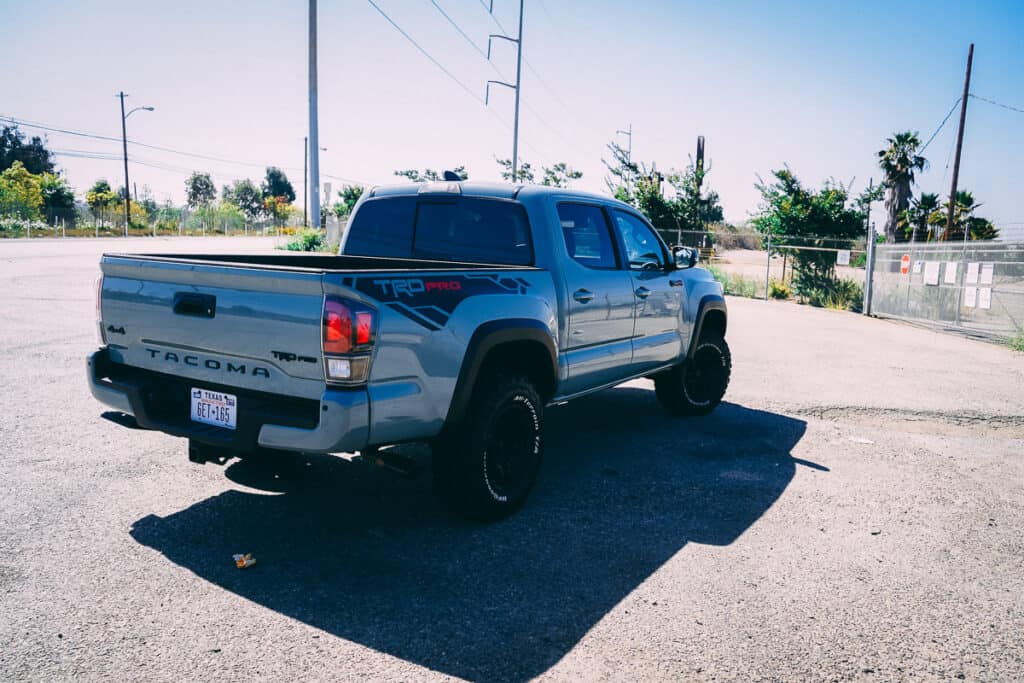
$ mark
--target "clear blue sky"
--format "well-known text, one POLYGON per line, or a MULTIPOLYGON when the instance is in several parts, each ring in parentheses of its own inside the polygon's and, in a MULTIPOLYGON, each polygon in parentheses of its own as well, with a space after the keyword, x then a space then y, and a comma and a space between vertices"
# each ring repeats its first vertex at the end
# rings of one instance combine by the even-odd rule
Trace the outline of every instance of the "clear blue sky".
MULTIPOLYGON (((526 0, 525 36, 521 157, 537 166, 563 160, 585 172, 580 188, 603 191, 605 146, 618 129, 633 124, 633 157, 666 168, 684 166, 699 133, 707 137, 711 187, 720 193, 727 219, 742 221, 757 207, 756 178, 785 163, 810 185, 831 177, 859 188, 880 175, 874 154, 894 130, 912 129, 927 139, 960 94, 968 44, 976 42, 973 93, 1024 109, 1024 2, 650 2, 526 0)), ((130 93, 130 106, 152 105, 156 112, 138 112, 128 120, 130 140, 244 162, 253 166, 210 161, 149 149, 129 148, 131 158, 163 168, 133 164, 133 181, 151 186, 157 199, 182 199, 184 178, 191 169, 210 171, 218 185, 239 177, 261 178, 264 164, 284 166, 299 190, 306 119, 306 2, 88 2, 0 0, 0 38, 7 67, 0 72, 0 114, 119 137, 118 89, 130 93)), ((485 79, 500 77, 428 0, 377 0, 385 11, 469 88, 468 94, 417 51, 364 0, 320 0, 320 123, 323 171, 337 187, 345 178, 374 183, 393 182, 393 168, 467 166, 474 179, 498 178, 494 157, 511 155, 512 93, 494 90, 489 111, 481 102, 485 79)), ((985 204, 981 213, 1002 223, 1024 223, 1020 176, 1024 173, 1024 115, 971 99, 960 183, 985 204)), ((948 193, 955 114, 926 152, 932 168, 920 177, 920 190, 948 193)), ((496 29, 479 0, 435 0, 480 48, 496 29)), ((120 162, 64 156, 58 160, 80 193, 100 176, 121 184, 120 162)), ((118 154, 118 143, 50 134, 51 148, 118 154)), ((494 63, 507 78, 514 73, 514 49, 496 43, 494 63)), ((495 0, 495 13, 507 29, 514 30, 518 2, 495 0)))

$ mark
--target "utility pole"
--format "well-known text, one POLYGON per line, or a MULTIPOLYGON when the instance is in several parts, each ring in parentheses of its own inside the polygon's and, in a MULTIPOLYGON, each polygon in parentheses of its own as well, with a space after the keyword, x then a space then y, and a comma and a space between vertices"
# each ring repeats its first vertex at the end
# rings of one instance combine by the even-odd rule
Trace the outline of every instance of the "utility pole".
MULTIPOLYGON (((972 67, 974 46, 972 42, 969 48, 966 72, 962 97, 960 116, 950 194, 947 221, 947 236, 952 231, 956 204, 956 199, 963 138, 972 67)), ((964 225, 964 242, 966 247, 968 227, 964 225)))
MULTIPOLYGON (((514 184, 517 180, 518 160, 519 119, 521 82, 523 23, 524 0, 520 0, 518 35, 516 39, 500 34, 490 34, 488 40, 487 60, 490 60, 492 39, 496 38, 506 40, 517 45, 516 83, 513 85, 503 81, 487 80, 485 94, 485 107, 489 102, 489 88, 492 83, 513 89, 515 93, 513 137, 513 149, 511 163, 511 179, 514 184)), ((493 0, 490 8, 493 12, 493 0)))
POLYGON ((617 130, 615 134, 619 134, 627 136, 628 140, 627 147, 627 163, 631 164, 632 131, 632 124, 630 123, 626 130, 617 130))
POLYGON ((307 184, 308 178, 308 161, 309 157, 308 152, 308 136, 304 138, 304 166, 303 189, 303 225, 308 228, 308 221, 307 212, 309 200, 308 188, 307 184))
POLYGON ((122 90, 119 94, 121 111, 122 123, 123 160, 124 168, 124 210, 125 226, 124 235, 128 238, 130 211, 129 182, 126 137, 126 118, 124 102, 125 94, 122 90))
MULTIPOLYGON (((873 289, 873 279, 875 248, 875 239, 870 216, 870 200, 865 207, 865 225, 867 237, 866 247, 865 282, 863 290, 863 299, 862 310, 864 315, 870 316, 871 312, 873 289)), ((873 189, 873 178, 869 179, 868 193, 869 197, 873 189)))
POLYGON ((317 0, 309 0, 309 127, 307 147, 311 152, 309 156, 309 180, 314 192, 308 193, 310 202, 310 212, 314 219, 316 227, 320 229, 319 151, 318 132, 317 81, 317 0))

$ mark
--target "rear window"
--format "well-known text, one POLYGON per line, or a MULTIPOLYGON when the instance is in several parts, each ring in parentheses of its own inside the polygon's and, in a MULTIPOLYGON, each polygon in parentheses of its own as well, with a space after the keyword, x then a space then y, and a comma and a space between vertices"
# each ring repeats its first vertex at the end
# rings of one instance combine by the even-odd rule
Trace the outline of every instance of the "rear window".
POLYGON ((365 201, 353 217, 345 244, 344 253, 350 255, 407 258, 412 256, 412 235, 416 204, 416 197, 395 197, 365 201))
POLYGON ((424 199, 420 201, 415 228, 413 256, 417 258, 519 265, 530 265, 533 261, 533 253, 525 211, 519 203, 473 198, 460 198, 452 200, 440 200, 424 199))
POLYGON ((429 259, 451 261, 491 263, 513 265, 531 265, 534 259, 528 224, 524 208, 516 202, 460 197, 445 198, 389 197, 365 201, 353 217, 343 253, 350 255, 429 259))

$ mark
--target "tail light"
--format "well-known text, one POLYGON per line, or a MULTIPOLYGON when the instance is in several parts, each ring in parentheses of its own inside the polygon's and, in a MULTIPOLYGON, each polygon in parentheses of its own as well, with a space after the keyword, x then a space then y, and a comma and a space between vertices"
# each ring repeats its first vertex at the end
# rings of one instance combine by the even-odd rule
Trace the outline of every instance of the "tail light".
POLYGON ((103 286, 103 275, 102 273, 95 279, 95 317, 98 340, 101 345, 106 344, 102 321, 101 298, 103 286))
POLYGON ((330 383, 353 385, 365 383, 368 376, 371 354, 375 337, 376 311, 370 307, 348 300, 329 296, 324 299, 323 311, 322 344, 326 380, 330 383))

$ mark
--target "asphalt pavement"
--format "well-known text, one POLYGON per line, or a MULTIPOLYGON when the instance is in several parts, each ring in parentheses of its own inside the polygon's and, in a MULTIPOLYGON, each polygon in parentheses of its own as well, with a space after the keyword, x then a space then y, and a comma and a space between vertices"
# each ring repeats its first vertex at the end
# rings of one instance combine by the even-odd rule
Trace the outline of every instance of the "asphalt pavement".
POLYGON ((660 410, 649 381, 634 382, 548 411, 546 458, 538 485, 520 514, 484 527, 456 520, 433 500, 428 475, 412 481, 329 457, 198 466, 187 462, 185 441, 104 420, 85 383, 85 356, 95 347, 93 282, 101 252, 258 252, 272 248, 275 240, 251 238, 0 241, 0 680, 527 680, 939 680, 1020 681, 1024 671, 1024 355, 993 345, 847 313, 774 302, 728 299, 734 381, 722 407, 708 418, 672 419, 660 410), (257 565, 239 571, 231 555, 252 552, 257 565))

